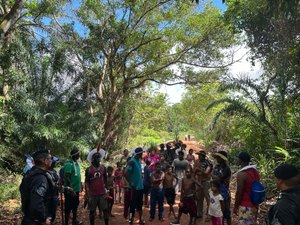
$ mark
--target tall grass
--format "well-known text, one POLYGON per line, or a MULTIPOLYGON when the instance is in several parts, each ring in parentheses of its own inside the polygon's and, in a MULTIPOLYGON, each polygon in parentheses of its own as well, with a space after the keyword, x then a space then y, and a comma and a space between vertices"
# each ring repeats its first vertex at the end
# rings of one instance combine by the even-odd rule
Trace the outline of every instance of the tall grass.
POLYGON ((0 171, 0 202, 3 202, 10 199, 19 199, 20 197, 19 186, 21 182, 22 176, 2 169, 0 171))

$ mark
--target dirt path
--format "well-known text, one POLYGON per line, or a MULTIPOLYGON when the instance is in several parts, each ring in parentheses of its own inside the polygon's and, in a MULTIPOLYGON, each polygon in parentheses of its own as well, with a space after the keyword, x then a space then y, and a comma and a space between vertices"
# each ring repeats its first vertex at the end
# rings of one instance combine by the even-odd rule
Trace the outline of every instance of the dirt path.
MULTIPOLYGON (((21 220, 22 216, 18 209, 20 205, 20 202, 16 200, 10 200, 0 205, 0 225, 17 225, 21 224, 21 220)), ((143 216, 145 220, 147 225, 169 225, 171 221, 175 221, 173 217, 174 216, 168 217, 168 206, 166 203, 164 206, 164 217, 165 221, 162 222, 156 217, 153 221, 149 222, 149 208, 143 208, 143 216)), ((123 217, 123 204, 115 204, 113 207, 113 215, 116 217, 111 217, 109 224, 112 225, 118 225, 129 224, 123 217)), ((79 208, 79 219, 83 221, 85 225, 89 225, 89 214, 88 210, 83 208, 83 202, 82 198, 83 192, 81 195, 81 200, 79 208)), ((266 201, 268 202, 261 204, 258 224, 264 224, 263 218, 268 210, 270 204, 274 204, 274 202, 266 201)), ((191 148, 194 149, 194 152, 198 152, 200 149, 204 149, 204 146, 193 140, 189 141, 184 141, 185 144, 187 144, 187 151, 191 148)), ((61 220, 61 216, 60 205, 57 211, 57 216, 56 220, 54 224, 57 225, 62 224, 61 220)), ((189 216, 184 214, 183 215, 181 221, 181 225, 189 225, 189 216)), ((208 225, 212 223, 204 221, 205 217, 202 219, 197 219, 196 225, 208 225)), ((231 196, 234 197, 235 189, 235 177, 231 181, 231 196)), ((104 224, 104 221, 99 219, 97 215, 95 224, 97 225, 104 224)), ((179 200, 177 195, 176 203, 174 207, 176 214, 178 211, 178 206, 179 200)), ((236 224, 236 218, 233 214, 233 224, 236 224)), ((135 221, 135 224, 138 224, 138 221, 135 221)), ((232 203, 234 200, 232 197, 232 203)))
MULTIPOLYGON (((145 220, 147 225, 169 225, 171 221, 174 221, 174 216, 168 217, 168 206, 166 203, 164 206, 164 219, 165 219, 162 223, 157 217, 157 210, 156 212, 156 216, 154 220, 150 222, 149 219, 149 208, 147 208, 143 207, 143 217, 145 220)), ((123 216, 123 204, 115 204, 113 207, 113 213, 114 217, 110 217, 109 225, 117 225, 130 224, 125 220, 123 216)), ((79 207, 79 219, 84 222, 84 225, 89 225, 89 214, 88 210, 83 208, 83 205, 82 200, 79 207)), ((189 216, 184 214, 183 214, 180 225, 188 225, 189 223, 189 216)), ((212 224, 209 222, 205 222, 203 217, 203 219, 197 219, 196 225, 208 225, 212 224)), ((97 216, 95 222, 96 225, 104 224, 104 220, 99 218, 99 214, 97 211, 97 216)), ((60 208, 57 212, 57 218, 55 224, 57 225, 61 224, 60 208)), ((178 212, 178 205, 179 201, 180 200, 176 199, 176 203, 174 208, 176 213, 178 212)), ((138 224, 138 220, 137 219, 134 223, 134 224, 138 224)))

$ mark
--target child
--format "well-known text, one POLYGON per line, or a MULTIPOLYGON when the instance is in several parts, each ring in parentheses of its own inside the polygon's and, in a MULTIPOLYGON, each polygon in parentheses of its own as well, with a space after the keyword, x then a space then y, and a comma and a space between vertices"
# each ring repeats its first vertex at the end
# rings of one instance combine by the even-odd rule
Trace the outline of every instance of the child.
POLYGON ((149 192, 150 194, 151 182, 151 171, 149 167, 151 163, 151 159, 147 158, 145 161, 146 165, 144 168, 144 175, 143 179, 144 191, 144 204, 146 208, 149 208, 148 200, 149 192))
MULTIPOLYGON (((128 219, 129 209, 130 202, 132 190, 128 188, 128 183, 124 176, 123 177, 123 187, 124 191, 123 189, 124 197, 124 211, 123 215, 126 220, 128 219)), ((126 163, 131 159, 129 156, 126 163)))
POLYGON ((195 161, 195 156, 193 154, 193 149, 189 149, 189 153, 187 154, 186 159, 189 163, 192 167, 193 166, 195 161))
POLYGON ((180 224, 180 220, 182 215, 182 213, 188 214, 190 215, 190 219, 189 224, 190 225, 196 224, 196 219, 197 211, 196 213, 195 195, 195 191, 196 185, 202 186, 201 185, 201 184, 192 177, 191 167, 187 167, 185 171, 185 175, 182 179, 181 194, 179 208, 179 212, 177 220, 173 222, 170 223, 173 224, 180 224))
MULTIPOLYGON (((122 183, 123 176, 123 172, 125 171, 123 171, 121 162, 117 162, 117 169, 116 169, 114 174, 115 178, 116 194, 116 199, 117 197, 117 193, 118 195, 118 203, 121 203, 122 188, 123 182, 122 183)), ((116 200, 117 202, 117 199, 116 200)))
POLYGON ((109 197, 111 197, 107 199, 109 208, 108 207, 110 217, 114 217, 114 215, 112 215, 112 209, 114 202, 115 197, 114 196, 114 177, 112 176, 113 172, 113 167, 109 166, 107 168, 107 188, 109 192, 109 197))
POLYGON ((211 217, 212 225, 222 225, 223 223, 223 217, 224 205, 224 201, 222 195, 220 194, 220 190, 221 184, 218 180, 215 180, 211 181, 211 188, 209 192, 210 200, 210 202, 208 208, 208 213, 211 217))
POLYGON ((175 214, 173 206, 175 203, 175 196, 176 198, 175 188, 178 182, 178 179, 174 173, 173 174, 172 168, 169 164, 166 168, 165 179, 164 177, 163 183, 165 191, 165 195, 167 202, 167 203, 169 206, 169 215, 170 217, 171 213, 173 214, 175 219, 177 219, 176 215, 175 214))
POLYGON ((158 162, 156 162, 154 168, 156 169, 152 172, 151 176, 151 180, 152 186, 150 196, 150 217, 149 221, 151 221, 153 220, 155 215, 156 205, 158 202, 158 213, 159 219, 160 221, 164 221, 163 217, 163 213, 164 207, 163 208, 164 195, 163 182, 165 174, 161 170, 161 164, 158 162))

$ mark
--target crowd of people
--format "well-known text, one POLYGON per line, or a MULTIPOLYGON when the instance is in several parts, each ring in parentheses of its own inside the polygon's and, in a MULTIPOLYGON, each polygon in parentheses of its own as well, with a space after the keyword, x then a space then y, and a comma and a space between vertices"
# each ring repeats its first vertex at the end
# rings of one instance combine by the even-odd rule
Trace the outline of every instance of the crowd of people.
MULTIPOLYGON (((124 220, 128 221, 130 225, 137 219, 140 225, 146 224, 145 217, 150 222, 157 218, 161 221, 165 221, 164 202, 168 204, 168 217, 174 217, 170 224, 180 224, 182 214, 189 214, 189 225, 195 225, 198 220, 209 222, 213 225, 232 224, 232 213, 236 214, 238 218, 236 224, 243 225, 256 225, 259 206, 251 200, 252 185, 254 181, 260 181, 260 175, 255 165, 251 165, 251 156, 246 152, 239 153, 237 157, 241 168, 236 174, 237 186, 233 206, 231 208, 231 195, 229 187, 232 173, 228 163, 227 151, 212 152, 210 160, 206 151, 202 150, 196 152, 192 149, 187 150, 186 145, 181 142, 160 144, 159 149, 155 147, 147 150, 139 147, 131 151, 125 149, 121 158, 110 166, 106 167, 100 163, 104 156, 99 148, 88 155, 90 164, 85 171, 85 179, 82 183, 79 160, 80 152, 77 148, 73 148, 70 153, 70 158, 58 175, 53 168, 56 162, 47 150, 40 150, 32 154, 34 165, 25 175, 20 186, 23 216, 22 225, 54 224, 59 193, 64 193, 63 224, 68 225, 71 217, 73 225, 82 224, 78 217, 79 196, 80 192, 85 191, 84 206, 88 208, 90 225, 94 225, 98 208, 100 216, 104 221, 105 225, 109 225, 109 219, 114 216, 112 210, 114 204, 122 204, 124 220), (179 202, 178 213, 174 208, 176 195, 179 202), (142 214, 145 208, 150 208, 149 215, 142 214)), ((271 225, 300 225, 300 175, 299 171, 295 166, 288 164, 282 164, 276 168, 275 173, 277 187, 281 192, 281 197, 270 210, 266 222, 271 225)))

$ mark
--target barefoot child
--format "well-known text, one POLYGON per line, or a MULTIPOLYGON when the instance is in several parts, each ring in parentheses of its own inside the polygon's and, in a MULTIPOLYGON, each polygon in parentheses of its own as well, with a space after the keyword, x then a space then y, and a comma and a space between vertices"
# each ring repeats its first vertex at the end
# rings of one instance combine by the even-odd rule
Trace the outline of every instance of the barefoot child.
MULTIPOLYGON (((126 220, 128 219, 129 211, 130 200, 132 191, 129 187, 128 183, 124 176, 123 177, 123 185, 124 201, 124 210, 123 215, 126 220)), ((130 159, 132 158, 128 156, 126 164, 130 159)), ((124 170, 123 171, 124 173, 124 170)))
POLYGON ((223 217, 224 205, 224 201, 222 196, 220 193, 220 189, 221 185, 219 181, 218 180, 214 180, 212 181, 211 182, 211 188, 209 192, 210 200, 208 213, 211 217, 212 225, 222 225, 223 223, 223 217))
POLYGON ((161 170, 161 166, 160 162, 156 162, 154 168, 155 168, 151 175, 151 180, 152 186, 150 194, 150 217, 149 221, 151 221, 154 219, 156 208, 156 204, 158 204, 158 213, 159 219, 160 221, 164 221, 163 216, 164 206, 163 208, 164 195, 163 182, 165 174, 161 170))
POLYGON ((195 156, 193 154, 194 150, 193 152, 193 149, 189 149, 189 153, 187 154, 186 159, 189 163, 192 167, 193 166, 195 162, 195 156))
POLYGON ((115 179, 116 195, 116 202, 117 200, 117 194, 118 196, 118 203, 121 203, 122 190, 123 186, 123 181, 122 183, 123 177, 123 171, 124 173, 121 162, 117 162, 117 169, 115 171, 114 175, 115 179))
POLYGON ((179 210, 178 219, 170 224, 180 224, 180 220, 182 215, 182 213, 189 214, 190 218, 189 225, 195 225, 196 223, 196 217, 197 213, 196 211, 195 196, 195 192, 196 184, 201 186, 192 176, 191 169, 189 166, 185 171, 185 175, 182 179, 181 197, 180 198, 179 210))
POLYGON ((169 164, 166 168, 165 179, 164 177, 163 183, 165 191, 165 195, 167 202, 167 203, 169 206, 169 217, 172 213, 175 219, 177 219, 176 215, 175 214, 173 206, 175 203, 175 196, 176 198, 175 188, 178 182, 178 179, 174 173, 173 174, 172 168, 169 164))
POLYGON ((149 208, 149 195, 151 187, 151 171, 149 167, 151 163, 151 159, 147 158, 145 161, 146 165, 144 168, 143 184, 144 186, 144 204, 146 208, 149 208))
POLYGON ((109 166, 108 168, 107 166, 107 188, 109 192, 109 197, 111 197, 107 199, 108 203, 109 216, 111 217, 115 217, 112 214, 112 209, 114 202, 115 197, 114 196, 114 176, 112 176, 113 172, 113 167, 109 166))

